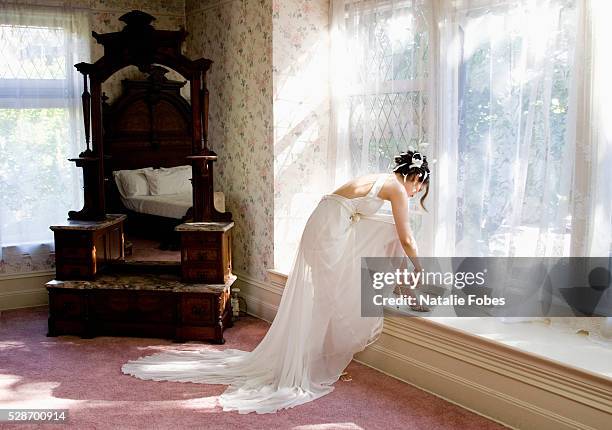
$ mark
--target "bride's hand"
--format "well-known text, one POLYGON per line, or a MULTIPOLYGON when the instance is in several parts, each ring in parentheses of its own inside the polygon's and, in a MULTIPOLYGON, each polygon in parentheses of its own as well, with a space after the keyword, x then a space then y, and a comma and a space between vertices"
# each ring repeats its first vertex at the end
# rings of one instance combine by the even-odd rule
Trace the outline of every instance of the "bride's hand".
MULTIPOLYGON (((418 295, 415 290, 423 287, 423 283, 422 276, 418 277, 415 276, 422 271, 416 269, 413 271, 414 275, 411 280, 414 281, 408 284, 398 283, 395 287, 393 293, 398 296, 403 295, 414 297, 418 302, 418 295)), ((414 311, 421 312, 429 312, 432 310, 426 306, 417 304, 409 307, 414 311)))

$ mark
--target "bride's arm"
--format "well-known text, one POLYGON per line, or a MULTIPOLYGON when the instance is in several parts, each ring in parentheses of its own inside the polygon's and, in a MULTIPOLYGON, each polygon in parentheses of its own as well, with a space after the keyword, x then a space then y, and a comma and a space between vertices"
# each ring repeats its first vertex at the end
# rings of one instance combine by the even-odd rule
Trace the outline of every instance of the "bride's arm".
POLYGON ((389 199, 391 203, 394 221, 399 240, 406 254, 413 264, 415 271, 421 271, 422 267, 419 261, 417 253, 418 252, 416 243, 413 237, 409 221, 409 203, 408 198, 403 190, 394 190, 389 193, 389 199))

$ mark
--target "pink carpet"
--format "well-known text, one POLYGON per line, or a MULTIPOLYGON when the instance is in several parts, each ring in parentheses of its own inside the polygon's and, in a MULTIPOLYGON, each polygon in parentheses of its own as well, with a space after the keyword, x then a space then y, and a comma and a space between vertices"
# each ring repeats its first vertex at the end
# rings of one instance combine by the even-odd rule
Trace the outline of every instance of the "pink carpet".
POLYGON ((69 425, 0 425, 1 429, 56 428, 98 429, 182 429, 191 428, 214 429, 293 429, 297 430, 358 429, 502 429, 502 426, 353 361, 348 369, 352 377, 351 382, 337 381, 334 392, 313 402, 274 414, 254 415, 241 415, 235 412, 223 412, 215 400, 224 390, 224 386, 187 383, 145 381, 121 374, 121 365, 131 359, 162 350, 216 348, 252 349, 265 334, 270 324, 251 317, 244 318, 226 332, 226 344, 221 346, 198 343, 174 344, 170 341, 156 339, 101 337, 87 340, 72 336, 46 338, 47 307, 31 308, 0 313, 0 408, 69 408, 69 425))

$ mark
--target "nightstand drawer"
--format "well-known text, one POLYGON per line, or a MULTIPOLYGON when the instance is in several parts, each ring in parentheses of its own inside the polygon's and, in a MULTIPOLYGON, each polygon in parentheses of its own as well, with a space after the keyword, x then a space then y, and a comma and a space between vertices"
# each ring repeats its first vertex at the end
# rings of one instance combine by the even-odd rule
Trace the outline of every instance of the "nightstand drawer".
POLYGON ((194 233, 196 234, 183 235, 182 240, 184 244, 190 247, 204 247, 215 246, 221 242, 221 237, 222 237, 220 233, 194 233))
POLYGON ((83 247, 59 247, 55 253, 61 258, 67 259, 90 260, 93 254, 93 250, 83 247))
POLYGON ((63 292, 54 292, 49 295, 50 309, 51 314, 56 315, 61 315, 61 319, 79 319, 85 314, 85 304, 83 295, 79 293, 63 292))
POLYGON ((219 317, 219 312, 215 305, 217 299, 211 295, 210 296, 198 297, 193 297, 187 296, 181 298, 181 318, 183 323, 199 325, 209 324, 215 322, 219 317))
POLYGON ((87 232, 70 230, 60 232, 56 236, 56 246, 58 245, 61 247, 79 247, 88 246, 92 240, 92 236, 91 232, 87 232))
POLYGON ((217 249, 186 249, 186 257, 188 262, 193 261, 212 261, 214 262, 219 260, 220 256, 220 251, 217 249))
POLYGON ((217 264, 212 265, 208 264, 188 264, 184 263, 182 266, 182 272, 183 278, 188 279, 192 282, 197 282, 215 284, 220 284, 225 283, 224 274, 222 268, 217 264))

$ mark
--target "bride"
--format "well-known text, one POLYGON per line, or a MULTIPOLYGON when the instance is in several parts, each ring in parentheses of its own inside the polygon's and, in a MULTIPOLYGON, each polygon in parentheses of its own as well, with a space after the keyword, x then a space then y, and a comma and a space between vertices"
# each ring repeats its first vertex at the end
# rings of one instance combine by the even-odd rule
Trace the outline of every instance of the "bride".
POLYGON ((377 339, 382 330, 383 317, 360 317, 360 257, 365 256, 390 256, 402 251, 409 257, 416 271, 422 270, 409 226, 408 200, 424 189, 424 193, 420 200, 421 206, 428 193, 430 174, 426 157, 418 152, 409 151, 395 157, 396 166, 390 174, 368 175, 351 180, 332 193, 324 196, 307 221, 275 318, 266 335, 252 352, 233 349, 218 351, 186 351, 164 352, 140 358, 122 365, 122 372, 145 380, 189 382, 230 385, 218 400, 225 411, 268 413, 309 402, 333 391, 333 386, 355 354, 377 339), (367 219, 379 209, 385 200, 390 201, 396 230, 381 229, 380 224, 367 219))

